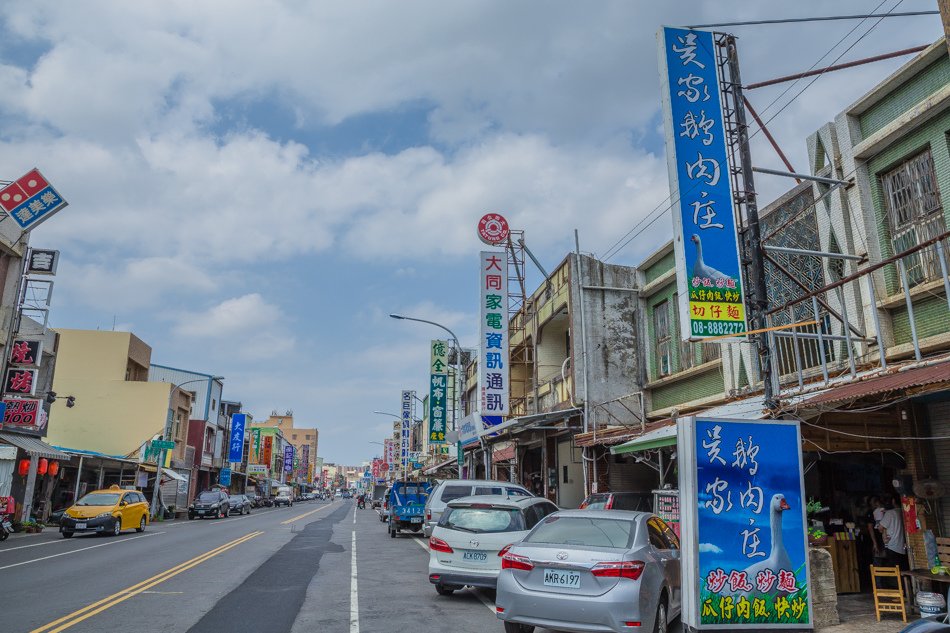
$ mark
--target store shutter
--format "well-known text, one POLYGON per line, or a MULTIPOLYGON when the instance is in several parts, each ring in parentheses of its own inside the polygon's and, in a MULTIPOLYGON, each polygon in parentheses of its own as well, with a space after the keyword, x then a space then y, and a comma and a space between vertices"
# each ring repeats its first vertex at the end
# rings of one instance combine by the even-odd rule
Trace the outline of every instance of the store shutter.
MULTIPOLYGON (((928 404, 928 414, 931 435, 937 437, 950 437, 950 401, 932 403, 928 404)), ((950 493, 950 440, 936 440, 932 442, 938 479, 943 482, 950 493)), ((942 523, 942 536, 950 536, 950 494, 940 499, 942 523)))

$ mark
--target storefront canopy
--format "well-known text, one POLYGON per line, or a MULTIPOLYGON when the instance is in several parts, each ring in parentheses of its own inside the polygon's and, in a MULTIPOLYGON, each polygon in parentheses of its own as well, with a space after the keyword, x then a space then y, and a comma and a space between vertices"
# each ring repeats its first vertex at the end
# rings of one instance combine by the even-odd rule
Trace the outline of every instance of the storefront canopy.
POLYGON ((677 428, 675 424, 671 422, 670 424, 653 430, 625 443, 610 448, 611 454, 620 454, 636 452, 654 449, 662 447, 675 445, 677 440, 677 428))
POLYGON ((0 432, 0 441, 16 446, 32 456, 35 455, 42 458, 62 460, 67 460, 72 459, 70 455, 60 451, 39 439, 31 436, 14 433, 6 433, 0 432))
POLYGON ((901 369, 851 382, 835 387, 808 399, 803 403, 803 407, 830 406, 844 404, 870 396, 883 396, 913 388, 919 393, 947 388, 950 384, 950 361, 945 361, 933 365, 901 369))
POLYGON ((437 473, 440 469, 452 467, 457 467, 457 457, 452 457, 431 467, 424 469, 423 472, 424 475, 432 475, 437 473))

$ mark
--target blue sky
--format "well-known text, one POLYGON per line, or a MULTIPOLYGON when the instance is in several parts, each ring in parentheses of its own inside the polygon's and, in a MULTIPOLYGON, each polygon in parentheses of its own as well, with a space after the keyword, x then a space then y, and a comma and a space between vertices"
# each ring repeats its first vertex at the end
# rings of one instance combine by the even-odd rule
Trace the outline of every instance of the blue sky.
MULTIPOLYGON (((428 340, 440 332, 386 317, 393 311, 446 323, 468 345, 475 344, 475 222, 488 210, 506 214, 547 268, 556 265, 573 245, 573 229, 579 228, 582 250, 601 254, 668 196, 659 107, 654 30, 661 25, 808 14, 807 6, 764 7, 761 3, 635 2, 320 2, 236 1, 136 3, 94 0, 81 3, 9 1, 0 12, 0 178, 13 179, 37 165, 71 204, 34 234, 33 244, 63 251, 51 319, 54 327, 131 329, 153 347, 153 361, 226 376, 225 397, 242 400, 254 416, 293 408, 300 423, 321 428, 320 454, 329 461, 357 462, 372 456, 390 421, 370 412, 397 408, 400 389, 424 386, 428 340)), ((797 168, 806 170, 804 138, 901 63, 895 60, 824 78, 791 101, 803 84, 782 96, 783 86, 749 95, 761 114, 777 115, 770 127, 797 168)), ((754 81, 807 69, 856 25, 852 21, 738 28, 744 80, 754 81)), ((843 58, 852 59, 931 42, 942 33, 938 17, 886 19, 843 58)), ((610 261, 634 264, 670 237, 670 222, 665 216, 610 261)), ((780 166, 760 136, 753 141, 757 165, 780 166)), ((758 185, 766 200, 790 184, 773 178, 758 185)), ((867 21, 834 50, 828 64, 872 25, 867 21)), ((867 2, 837 2, 837 14, 865 12, 867 2)), ((933 10, 931 0, 904 0, 899 10, 933 10)))

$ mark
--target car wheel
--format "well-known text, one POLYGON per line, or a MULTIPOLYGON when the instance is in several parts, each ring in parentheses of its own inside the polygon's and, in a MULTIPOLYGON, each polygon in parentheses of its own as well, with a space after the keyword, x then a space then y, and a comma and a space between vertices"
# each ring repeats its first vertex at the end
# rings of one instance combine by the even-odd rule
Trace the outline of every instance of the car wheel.
POLYGON ((72 532, 66 531, 62 531, 64 532, 61 532, 63 538, 70 538, 72 537, 74 533, 72 532))
POLYGON ((113 523, 113 527, 112 532, 113 536, 117 536, 121 533, 122 529, 121 524, 121 518, 116 518, 113 523))
POLYGON ((665 603, 661 601, 657 608, 657 612, 653 629, 654 633, 668 633, 668 623, 667 608, 665 603))
POLYGON ((504 622, 504 628, 506 633, 533 633, 535 627, 533 626, 514 623, 504 622))
POLYGON ((455 589, 446 586, 440 583, 435 585, 436 590, 439 595, 444 596, 448 596, 454 593, 455 589))
POLYGON ((390 522, 389 533, 391 538, 395 538, 396 536, 396 530, 394 526, 390 522))
POLYGON ((146 525, 146 520, 145 515, 143 515, 140 520, 139 526, 136 529, 137 532, 141 533, 145 531, 146 525))

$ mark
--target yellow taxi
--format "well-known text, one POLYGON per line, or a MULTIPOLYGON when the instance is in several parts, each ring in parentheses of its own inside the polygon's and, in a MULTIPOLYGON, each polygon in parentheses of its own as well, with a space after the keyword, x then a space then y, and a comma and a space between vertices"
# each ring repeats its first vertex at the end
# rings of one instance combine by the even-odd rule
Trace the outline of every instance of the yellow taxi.
POLYGON ((60 532, 64 538, 70 538, 75 533, 89 532, 93 533, 119 535, 122 530, 134 528, 137 532, 143 532, 149 521, 149 505, 142 493, 134 490, 124 490, 114 484, 108 489, 92 491, 80 498, 78 502, 65 511, 60 522, 60 532))

